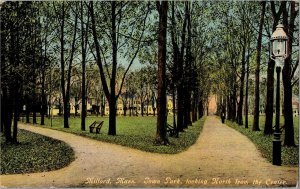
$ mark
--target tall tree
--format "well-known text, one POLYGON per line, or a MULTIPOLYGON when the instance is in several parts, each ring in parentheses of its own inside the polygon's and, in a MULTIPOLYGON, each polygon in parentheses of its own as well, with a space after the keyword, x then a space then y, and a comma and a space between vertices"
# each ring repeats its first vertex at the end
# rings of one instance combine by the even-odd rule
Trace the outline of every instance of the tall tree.
POLYGON ((190 2, 185 2, 186 9, 187 27, 187 40, 186 49, 185 64, 184 75, 185 73, 184 88, 184 106, 185 104, 184 113, 184 128, 186 128, 191 125, 192 125, 191 116, 191 98, 192 86, 190 85, 192 81, 192 76, 193 76, 192 72, 192 68, 193 58, 191 50, 192 46, 192 29, 191 16, 192 12, 191 9, 190 2))
POLYGON ((26 81, 32 73, 30 68, 38 61, 40 57, 36 54, 33 53, 27 54, 27 52, 39 51, 40 46, 34 46, 34 44, 39 35, 38 24, 36 14, 37 8, 33 2, 5 2, 1 10, 1 108, 6 111, 1 111, 1 126, 5 134, 6 142, 10 142, 17 143, 18 127, 18 121, 20 113, 20 109, 23 97, 23 92, 25 88, 32 88, 32 84, 30 80, 26 81), (33 56, 37 55, 37 57, 33 56))
POLYGON ((71 72, 72 70, 75 51, 76 45, 77 25, 78 21, 77 4, 74 5, 76 5, 75 10, 71 11, 69 6, 65 4, 67 3, 66 2, 62 2, 60 13, 59 24, 60 22, 60 56, 61 78, 61 91, 63 100, 64 118, 64 128, 69 128, 69 122, 68 117, 69 119, 70 103, 70 94, 71 76, 71 72), (72 13, 75 14, 73 29, 73 35, 71 37, 71 47, 70 51, 69 58, 67 61, 65 58, 65 47, 66 39, 65 41, 67 31, 65 29, 66 27, 67 17, 70 12, 74 12, 72 13), (64 69, 67 64, 67 70, 64 69), (65 79, 65 77, 66 72, 67 73, 67 77, 65 79))
POLYGON ((82 101, 81 99, 82 104, 81 113, 81 130, 85 131, 85 127, 86 109, 86 59, 88 39, 88 31, 89 19, 89 15, 87 12, 87 20, 85 24, 84 17, 84 4, 82 1, 81 3, 80 9, 81 13, 81 47, 82 61, 82 80, 81 93, 82 101))
POLYGON ((254 111, 253 126, 252 130, 254 131, 258 131, 260 130, 259 125, 259 102, 260 98, 259 91, 259 86, 260 82, 259 80, 260 74, 260 70, 261 52, 262 34, 263 30, 264 20, 265 11, 266 3, 264 0, 261 4, 262 8, 260 18, 259 28, 257 41, 257 45, 256 52, 257 50, 256 59, 255 80, 255 96, 254 111))
POLYGON ((294 131, 293 120, 292 99, 292 82, 291 84, 292 76, 292 72, 291 68, 292 63, 293 45, 294 38, 295 24, 296 17, 299 12, 299 11, 298 7, 296 10, 296 3, 295 1, 291 1, 290 3, 289 1, 290 7, 286 6, 287 2, 283 6, 283 22, 287 36, 289 36, 287 53, 288 52, 290 53, 284 62, 284 66, 282 71, 284 91, 284 115, 285 121, 284 125, 285 131, 284 145, 289 146, 295 146, 294 131), (288 13, 288 10, 290 10, 290 13, 288 13))
MULTIPOLYGON (((239 125, 243 125, 243 110, 244 96, 244 92, 245 76, 246 72, 245 68, 246 64, 246 54, 248 46, 248 40, 250 40, 250 36, 249 25, 246 23, 247 21, 246 17, 248 16, 246 11, 243 7, 240 15, 241 19, 241 28, 240 43, 242 51, 241 53, 242 58, 241 59, 241 66, 240 83, 240 87, 239 100, 237 112, 237 122, 239 125)), ((246 6, 248 6, 250 7, 247 3, 246 6)))
MULTIPOLYGON (((142 40, 144 34, 146 22, 146 18, 148 17, 149 10, 149 3, 142 4, 148 8, 140 7, 141 13, 136 10, 127 8, 131 6, 129 6, 128 2, 119 2, 113 1, 111 2, 107 2, 110 8, 109 14, 110 18, 108 22, 110 34, 108 35, 109 39, 107 43, 111 42, 112 63, 110 72, 108 72, 109 78, 109 88, 108 86, 108 82, 105 76, 105 72, 104 67, 108 70, 103 56, 104 50, 100 45, 98 39, 99 33, 97 32, 96 21, 96 17, 94 13, 94 3, 91 1, 89 6, 92 25, 92 32, 95 46, 96 56, 96 61, 100 71, 101 82, 103 86, 104 93, 108 101, 109 105, 109 126, 108 135, 116 135, 116 104, 119 97, 121 93, 125 78, 137 55, 140 49, 142 40), (125 70, 119 86, 119 90, 117 91, 116 81, 118 64, 118 54, 122 46, 125 46, 126 43, 128 46, 126 47, 131 48, 129 54, 129 62, 128 66, 125 70), (130 15, 130 13, 134 14, 131 19, 139 19, 141 22, 134 21, 137 25, 132 29, 136 29, 139 31, 131 31, 131 37, 124 34, 122 35, 121 28, 123 20, 126 16, 130 15), (122 36, 124 37, 124 35, 126 39, 124 43, 120 44, 122 36), (130 39, 135 42, 130 45, 127 44, 130 39), (137 39, 133 37, 134 34, 137 35, 137 39)), ((104 39, 104 35, 101 35, 102 39, 104 39)), ((135 4, 129 3, 134 6, 135 4)), ((98 3, 104 3, 103 1, 98 3)))
POLYGON ((249 80, 250 68, 249 70, 250 64, 250 59, 249 61, 250 57, 249 51, 248 49, 248 54, 246 68, 246 82, 245 97, 245 105, 244 109, 245 121, 245 128, 248 128, 248 122, 249 106, 249 80))
MULTIPOLYGON (((171 18, 172 22, 171 27, 171 37, 173 52, 173 65, 171 73, 173 77, 172 78, 171 89, 172 87, 173 103, 175 109, 175 106, 178 110, 178 115, 183 116, 182 115, 182 109, 179 110, 178 105, 180 104, 175 105, 176 101, 175 102, 176 96, 175 97, 177 85, 176 87, 176 85, 178 81, 177 75, 179 74, 178 71, 179 52, 179 48, 177 42, 175 34, 176 33, 175 10, 175 2, 173 1, 171 5, 172 5, 172 7, 171 12, 172 10, 171 18)), ((178 132, 183 130, 182 121, 182 117, 180 117, 180 120, 177 115, 177 119, 179 119, 179 120, 181 124, 180 128, 178 128, 178 124, 176 124, 175 110, 174 112, 173 119, 174 124, 173 125, 176 130, 176 137, 178 137, 178 132)), ((181 101, 179 98, 177 101, 181 101)))
POLYGON ((169 143, 166 133, 166 127, 167 121, 166 116, 167 112, 166 103, 166 83, 165 79, 166 73, 166 59, 167 46, 166 48, 167 40, 167 20, 168 4, 167 0, 162 2, 156 2, 157 8, 159 15, 159 20, 158 43, 158 86, 157 109, 157 124, 156 137, 155 141, 157 144, 161 144, 165 145, 169 143))
MULTIPOLYGON (((184 107, 185 109, 184 100, 184 82, 183 84, 184 78, 184 56, 186 45, 186 31, 187 19, 188 15, 187 8, 185 8, 185 15, 183 21, 181 35, 181 44, 180 49, 177 47, 178 45, 175 46, 175 48, 178 48, 177 67, 177 71, 176 75, 178 79, 177 90, 177 110, 178 108, 177 117, 177 133, 179 132, 183 132, 184 126, 184 107)), ((173 52, 173 53, 177 53, 177 50, 173 52)), ((184 3, 187 4, 187 2, 184 3)))
POLYGON ((41 75, 41 120, 40 124, 42 125, 46 124, 44 122, 46 111, 47 113, 46 85, 46 72, 50 65, 50 60, 48 56, 48 49, 50 45, 51 41, 49 41, 50 31, 49 31, 51 27, 51 18, 49 14, 49 2, 39 4, 41 5, 41 11, 39 11, 39 16, 38 18, 42 17, 41 30, 40 41, 41 44, 43 49, 40 50, 41 63, 40 67, 41 75), (43 15, 43 12, 45 16, 40 16, 43 15))

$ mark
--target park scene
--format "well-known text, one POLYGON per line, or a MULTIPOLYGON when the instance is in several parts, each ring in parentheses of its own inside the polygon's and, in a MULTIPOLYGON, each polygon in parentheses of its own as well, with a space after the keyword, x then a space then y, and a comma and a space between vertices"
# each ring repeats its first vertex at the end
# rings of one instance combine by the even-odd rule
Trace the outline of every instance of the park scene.
POLYGON ((299 1, 122 1, 116 1, 0 1, 1 43, 1 113, 0 188, 49 188, 88 187, 93 188, 138 187, 222 188, 259 187, 299 187, 299 1))

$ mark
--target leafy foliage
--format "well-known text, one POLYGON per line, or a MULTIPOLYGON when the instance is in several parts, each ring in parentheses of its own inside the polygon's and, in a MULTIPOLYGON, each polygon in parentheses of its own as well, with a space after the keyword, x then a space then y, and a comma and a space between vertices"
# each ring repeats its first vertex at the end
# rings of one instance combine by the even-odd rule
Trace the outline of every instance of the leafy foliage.
POLYGON ((55 170, 59 169, 68 165, 75 159, 74 153, 71 147, 61 141, 23 130, 19 130, 19 134, 18 138, 19 142, 18 144, 5 144, 5 138, 1 136, 1 159, 0 164, 1 170, 1 174, 13 174, 28 173, 48 171, 55 170))

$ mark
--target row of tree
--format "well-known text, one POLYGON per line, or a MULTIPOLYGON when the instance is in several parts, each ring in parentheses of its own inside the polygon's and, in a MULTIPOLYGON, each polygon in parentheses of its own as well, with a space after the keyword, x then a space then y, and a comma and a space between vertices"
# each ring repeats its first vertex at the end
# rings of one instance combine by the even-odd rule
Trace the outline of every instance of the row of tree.
POLYGON ((173 124, 177 136, 203 115, 208 104, 208 97, 213 93, 218 95, 218 110, 227 111, 227 118, 243 125, 243 115, 247 116, 244 125, 248 127, 249 92, 255 91, 254 122, 253 130, 259 130, 258 112, 261 106, 259 98, 262 94, 260 76, 267 75, 267 93, 265 134, 272 133, 274 65, 268 54, 270 37, 281 17, 290 40, 289 51, 293 52, 286 61, 283 73, 284 89, 284 107, 286 139, 284 144, 293 146, 294 142, 291 106, 291 97, 293 88, 298 81, 297 73, 298 63, 294 57, 298 57, 298 48, 291 48, 298 42, 296 29, 298 12, 298 4, 294 2, 217 2, 206 1, 196 2, 191 1, 181 2, 170 1, 154 2, 113 1, 109 2, 5 2, 1 7, 1 78, 2 82, 1 89, 2 111, 1 129, 5 132, 7 141, 17 142, 17 121, 24 104, 28 122, 31 111, 36 124, 36 112, 41 111, 41 125, 43 125, 48 103, 58 91, 63 103, 64 127, 69 128, 68 115, 71 97, 76 97, 77 101, 81 101, 81 129, 85 131, 86 99, 92 94, 106 100, 109 105, 109 135, 116 135, 116 106, 120 98, 125 106, 133 95, 139 98, 142 106, 146 105, 151 98, 157 103, 157 129, 156 142, 160 144, 168 144, 166 129, 167 120, 166 95, 173 96, 174 111, 173 124), (255 89, 251 90, 249 80, 255 74, 255 89), (13 119, 13 136, 11 136, 11 123, 13 119))
POLYGON ((225 77, 223 81, 225 85, 218 87, 222 89, 222 93, 219 93, 219 108, 223 111, 227 110, 228 119, 236 122, 240 125, 244 125, 248 129, 249 99, 249 78, 253 72, 255 77, 254 90, 253 131, 260 131, 259 120, 259 116, 262 106, 265 106, 265 119, 264 134, 269 135, 273 133, 274 90, 274 74, 275 62, 270 57, 269 53, 271 36, 280 22, 285 26, 285 31, 289 37, 288 46, 289 55, 284 64, 282 76, 283 77, 284 95, 283 111, 284 113, 284 129, 285 133, 284 144, 288 146, 295 146, 294 136, 292 96, 294 90, 298 95, 298 82, 299 78, 297 74, 298 70, 299 56, 298 48, 299 36, 296 29, 299 23, 296 18, 298 17, 298 3, 282 1, 283 2, 268 2, 264 1, 259 3, 257 2, 237 3, 236 6, 239 11, 234 12, 230 12, 231 8, 224 6, 224 13, 219 14, 227 24, 225 37, 227 43, 223 43, 222 48, 226 49, 219 57, 224 63, 224 61, 229 63, 220 65, 219 78, 221 75, 225 77), (261 77, 266 78, 266 91, 261 91, 261 77), (266 99, 264 103, 260 101, 265 94, 262 92, 266 92, 266 99), (245 125, 242 119, 245 114, 245 125), (234 17, 237 19, 230 19, 234 17))

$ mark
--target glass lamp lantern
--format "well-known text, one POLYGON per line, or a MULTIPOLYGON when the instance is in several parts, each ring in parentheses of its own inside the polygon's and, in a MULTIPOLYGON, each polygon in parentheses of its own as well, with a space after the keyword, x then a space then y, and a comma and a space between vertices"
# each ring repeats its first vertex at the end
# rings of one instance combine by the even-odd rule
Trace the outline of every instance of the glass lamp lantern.
POLYGON ((287 50, 288 49, 287 44, 288 38, 284 30, 283 31, 284 26, 282 24, 278 24, 274 33, 272 34, 271 39, 271 58, 274 59, 285 59, 287 56, 288 55, 287 50))

